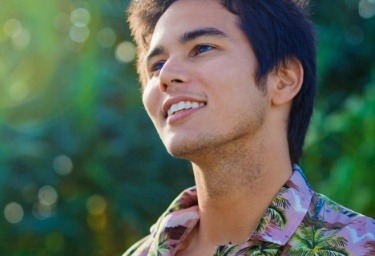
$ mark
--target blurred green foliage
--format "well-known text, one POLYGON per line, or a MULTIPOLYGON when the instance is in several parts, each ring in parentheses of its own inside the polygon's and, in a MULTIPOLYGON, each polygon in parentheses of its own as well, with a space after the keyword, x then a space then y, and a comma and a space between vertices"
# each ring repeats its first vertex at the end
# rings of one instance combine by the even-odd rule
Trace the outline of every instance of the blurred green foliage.
MULTIPOLYGON (((112 0, 83 1, 3 0, 0 5, 0 255, 119 255, 135 241, 148 232, 148 228, 181 190, 193 184, 189 163, 171 158, 165 151, 141 104, 134 64, 134 49, 125 20, 125 11, 128 1, 112 0)), ((373 177, 375 142, 375 2, 371 0, 313 1, 312 16, 317 25, 319 40, 319 93, 302 166, 316 190, 355 210, 375 217, 375 181, 373 177)))

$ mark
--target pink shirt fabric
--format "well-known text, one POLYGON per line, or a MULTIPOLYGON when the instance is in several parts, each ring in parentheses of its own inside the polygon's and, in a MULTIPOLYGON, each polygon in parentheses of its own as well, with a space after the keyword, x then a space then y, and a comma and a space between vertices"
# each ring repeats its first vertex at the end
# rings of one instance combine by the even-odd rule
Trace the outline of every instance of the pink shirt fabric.
MULTIPOLYGON (((243 244, 234 244, 218 245, 213 256, 272 255, 336 255, 375 256, 375 220, 355 212, 344 207, 324 196, 313 191, 299 166, 294 164, 292 176, 280 190, 264 214, 257 228, 249 235, 249 239, 243 244)), ((195 186, 182 192, 172 203, 167 210, 151 228, 150 234, 132 246, 123 256, 174 256, 184 240, 199 221, 197 194, 195 186)))

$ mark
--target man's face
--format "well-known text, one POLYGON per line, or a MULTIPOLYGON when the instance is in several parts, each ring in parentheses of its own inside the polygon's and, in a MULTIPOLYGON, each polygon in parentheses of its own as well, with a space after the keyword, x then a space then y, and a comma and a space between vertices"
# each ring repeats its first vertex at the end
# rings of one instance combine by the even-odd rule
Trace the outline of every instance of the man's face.
POLYGON ((240 141, 252 142, 263 126, 267 101, 265 94, 258 89, 254 80, 254 74, 257 64, 255 56, 247 39, 238 26, 237 16, 229 12, 217 0, 181 0, 172 4, 160 18, 155 28, 148 53, 147 64, 148 81, 144 88, 143 103, 157 130, 166 148, 172 155, 190 160, 206 152, 213 152, 221 147, 240 141))

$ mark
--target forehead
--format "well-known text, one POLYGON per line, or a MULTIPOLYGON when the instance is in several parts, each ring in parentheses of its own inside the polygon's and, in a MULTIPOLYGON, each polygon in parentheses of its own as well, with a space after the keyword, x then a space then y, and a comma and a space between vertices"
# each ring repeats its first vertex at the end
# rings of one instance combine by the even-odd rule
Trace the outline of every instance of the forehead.
POLYGON ((191 30, 198 29, 204 27, 210 27, 219 29, 228 34, 234 30, 239 30, 236 32, 241 32, 238 25, 238 20, 237 16, 228 11, 218 0, 178 0, 171 5, 163 14, 158 21, 156 25, 151 39, 150 46, 151 47, 156 44, 171 39, 175 39, 182 34, 191 30))

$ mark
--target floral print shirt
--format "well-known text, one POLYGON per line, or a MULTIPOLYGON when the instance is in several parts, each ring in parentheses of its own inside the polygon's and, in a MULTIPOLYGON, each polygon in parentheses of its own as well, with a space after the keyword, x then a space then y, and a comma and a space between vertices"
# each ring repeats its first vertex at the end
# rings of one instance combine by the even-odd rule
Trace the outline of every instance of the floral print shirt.
MULTIPOLYGON (((264 214, 258 226, 249 237, 248 241, 240 245, 230 244, 217 246, 214 256, 273 255, 350 255, 358 256, 362 255, 375 256, 375 220, 352 211, 332 201, 326 197, 313 191, 306 180, 304 174, 298 166, 294 164, 294 170, 292 176, 280 190, 264 214)), ((174 256, 182 242, 199 221, 196 189, 194 187, 184 191, 175 199, 167 210, 151 228, 151 234, 141 240, 131 247, 123 256, 174 256)))

